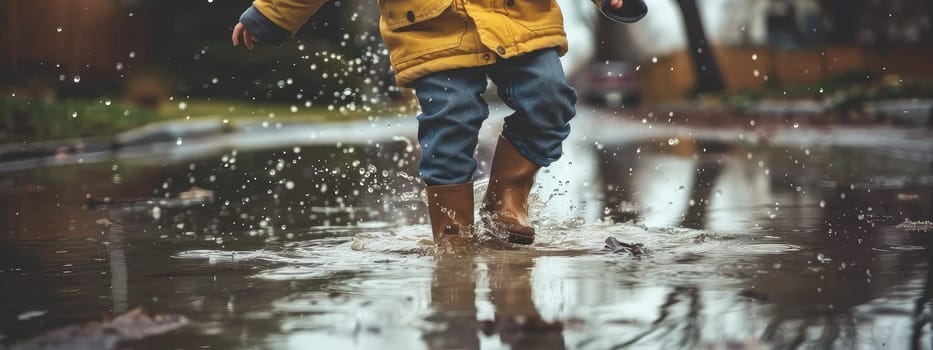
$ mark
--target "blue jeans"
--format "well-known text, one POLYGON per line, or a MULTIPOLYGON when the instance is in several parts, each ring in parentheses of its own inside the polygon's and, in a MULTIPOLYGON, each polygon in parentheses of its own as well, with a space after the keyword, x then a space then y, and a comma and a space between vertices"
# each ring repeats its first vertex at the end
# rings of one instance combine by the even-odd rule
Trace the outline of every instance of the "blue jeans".
POLYGON ((487 86, 487 75, 497 86, 497 94, 515 112, 505 119, 502 134, 526 159, 539 166, 546 166, 557 160, 562 154, 561 142, 570 134, 569 122, 575 115, 576 92, 566 81, 556 50, 546 49, 507 59, 501 59, 492 65, 451 70, 434 73, 413 82, 423 112, 418 117, 419 125, 418 136, 421 149, 420 175, 428 186, 466 183, 470 181, 477 167, 477 162, 473 155, 478 142, 478 131, 490 112, 482 96, 487 86))

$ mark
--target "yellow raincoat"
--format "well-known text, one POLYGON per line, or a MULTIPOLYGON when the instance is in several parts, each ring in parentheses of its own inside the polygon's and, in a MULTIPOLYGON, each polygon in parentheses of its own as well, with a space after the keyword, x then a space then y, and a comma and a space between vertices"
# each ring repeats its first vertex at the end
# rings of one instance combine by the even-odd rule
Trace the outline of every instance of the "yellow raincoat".
MULTIPOLYGON (((567 51, 567 41, 563 26, 563 19, 556 0, 378 0, 381 35, 390 52, 390 58, 399 86, 410 87, 415 80, 431 73, 458 68, 473 67, 492 64, 499 58, 508 58, 546 48, 557 48, 561 56, 567 51)), ((270 20, 293 34, 321 7, 326 0, 255 0, 253 4, 257 10, 270 20)), ((600 0, 592 0, 598 5, 600 0)))

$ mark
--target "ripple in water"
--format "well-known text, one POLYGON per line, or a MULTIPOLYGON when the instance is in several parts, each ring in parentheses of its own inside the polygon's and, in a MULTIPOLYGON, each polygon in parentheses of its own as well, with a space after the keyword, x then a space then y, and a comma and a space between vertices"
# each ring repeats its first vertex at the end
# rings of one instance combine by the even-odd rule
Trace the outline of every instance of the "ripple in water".
MULTIPOLYGON (((794 252, 800 249, 796 246, 774 242, 762 241, 748 234, 721 233, 683 228, 654 228, 636 224, 592 223, 586 224, 571 221, 558 224, 540 225, 534 245, 520 246, 503 243, 486 235, 474 239, 465 253, 473 254, 479 257, 515 254, 538 256, 561 256, 569 258, 593 257, 610 261, 638 261, 640 268, 656 268, 662 271, 668 264, 693 264, 702 260, 704 267, 694 267, 703 270, 715 270, 717 265, 733 261, 737 258, 794 252), (606 237, 613 237, 623 242, 642 243, 648 254, 638 257, 623 253, 612 253, 605 248, 606 237)), ((306 279, 325 279, 344 273, 390 276, 404 276, 418 269, 428 273, 433 267, 435 250, 428 225, 414 225, 362 232, 350 237, 332 237, 287 243, 273 250, 240 251, 200 250, 180 252, 174 257, 186 259, 205 259, 212 263, 233 263, 249 261, 263 261, 282 265, 259 272, 254 277, 275 280, 306 279)))

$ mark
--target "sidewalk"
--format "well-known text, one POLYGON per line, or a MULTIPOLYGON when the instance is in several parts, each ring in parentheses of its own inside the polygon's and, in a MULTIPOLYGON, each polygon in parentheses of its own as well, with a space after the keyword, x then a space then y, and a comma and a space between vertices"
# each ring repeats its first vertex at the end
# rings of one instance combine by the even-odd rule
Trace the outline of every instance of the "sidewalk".
MULTIPOLYGON (((933 161, 933 116, 933 100, 895 101, 878 101, 865 108, 879 119, 836 123, 823 106, 809 102, 762 102, 745 111, 726 110, 720 107, 685 108, 681 106, 658 106, 647 108, 614 110, 596 109, 590 106, 578 106, 578 116, 573 122, 574 133, 585 133, 593 139, 616 142, 650 139, 685 137, 736 142, 839 145, 857 147, 893 147, 905 157, 921 161, 933 161)), ((190 120, 166 121, 123 132, 111 138, 89 138, 30 143, 0 145, 0 173, 43 166, 74 164, 111 158, 116 153, 122 157, 137 158, 152 157, 159 154, 170 154, 174 157, 190 157, 216 152, 219 148, 253 149, 293 144, 328 144, 382 141, 402 141, 412 144, 417 136, 417 123, 415 118, 394 117, 376 118, 372 121, 340 122, 278 122, 274 120, 254 121, 203 117, 190 120)), ((493 121, 509 111, 505 106, 491 106, 493 121)))

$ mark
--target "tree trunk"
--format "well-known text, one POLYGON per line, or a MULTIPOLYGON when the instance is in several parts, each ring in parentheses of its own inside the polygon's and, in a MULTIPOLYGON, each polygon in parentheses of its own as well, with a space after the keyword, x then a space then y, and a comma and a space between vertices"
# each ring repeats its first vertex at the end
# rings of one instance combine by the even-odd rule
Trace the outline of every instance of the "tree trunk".
POLYGON ((694 93, 706 93, 723 91, 726 87, 718 65, 711 49, 705 35, 696 0, 676 0, 681 10, 684 21, 689 47, 689 52, 693 61, 696 78, 696 85, 694 88, 694 93))

